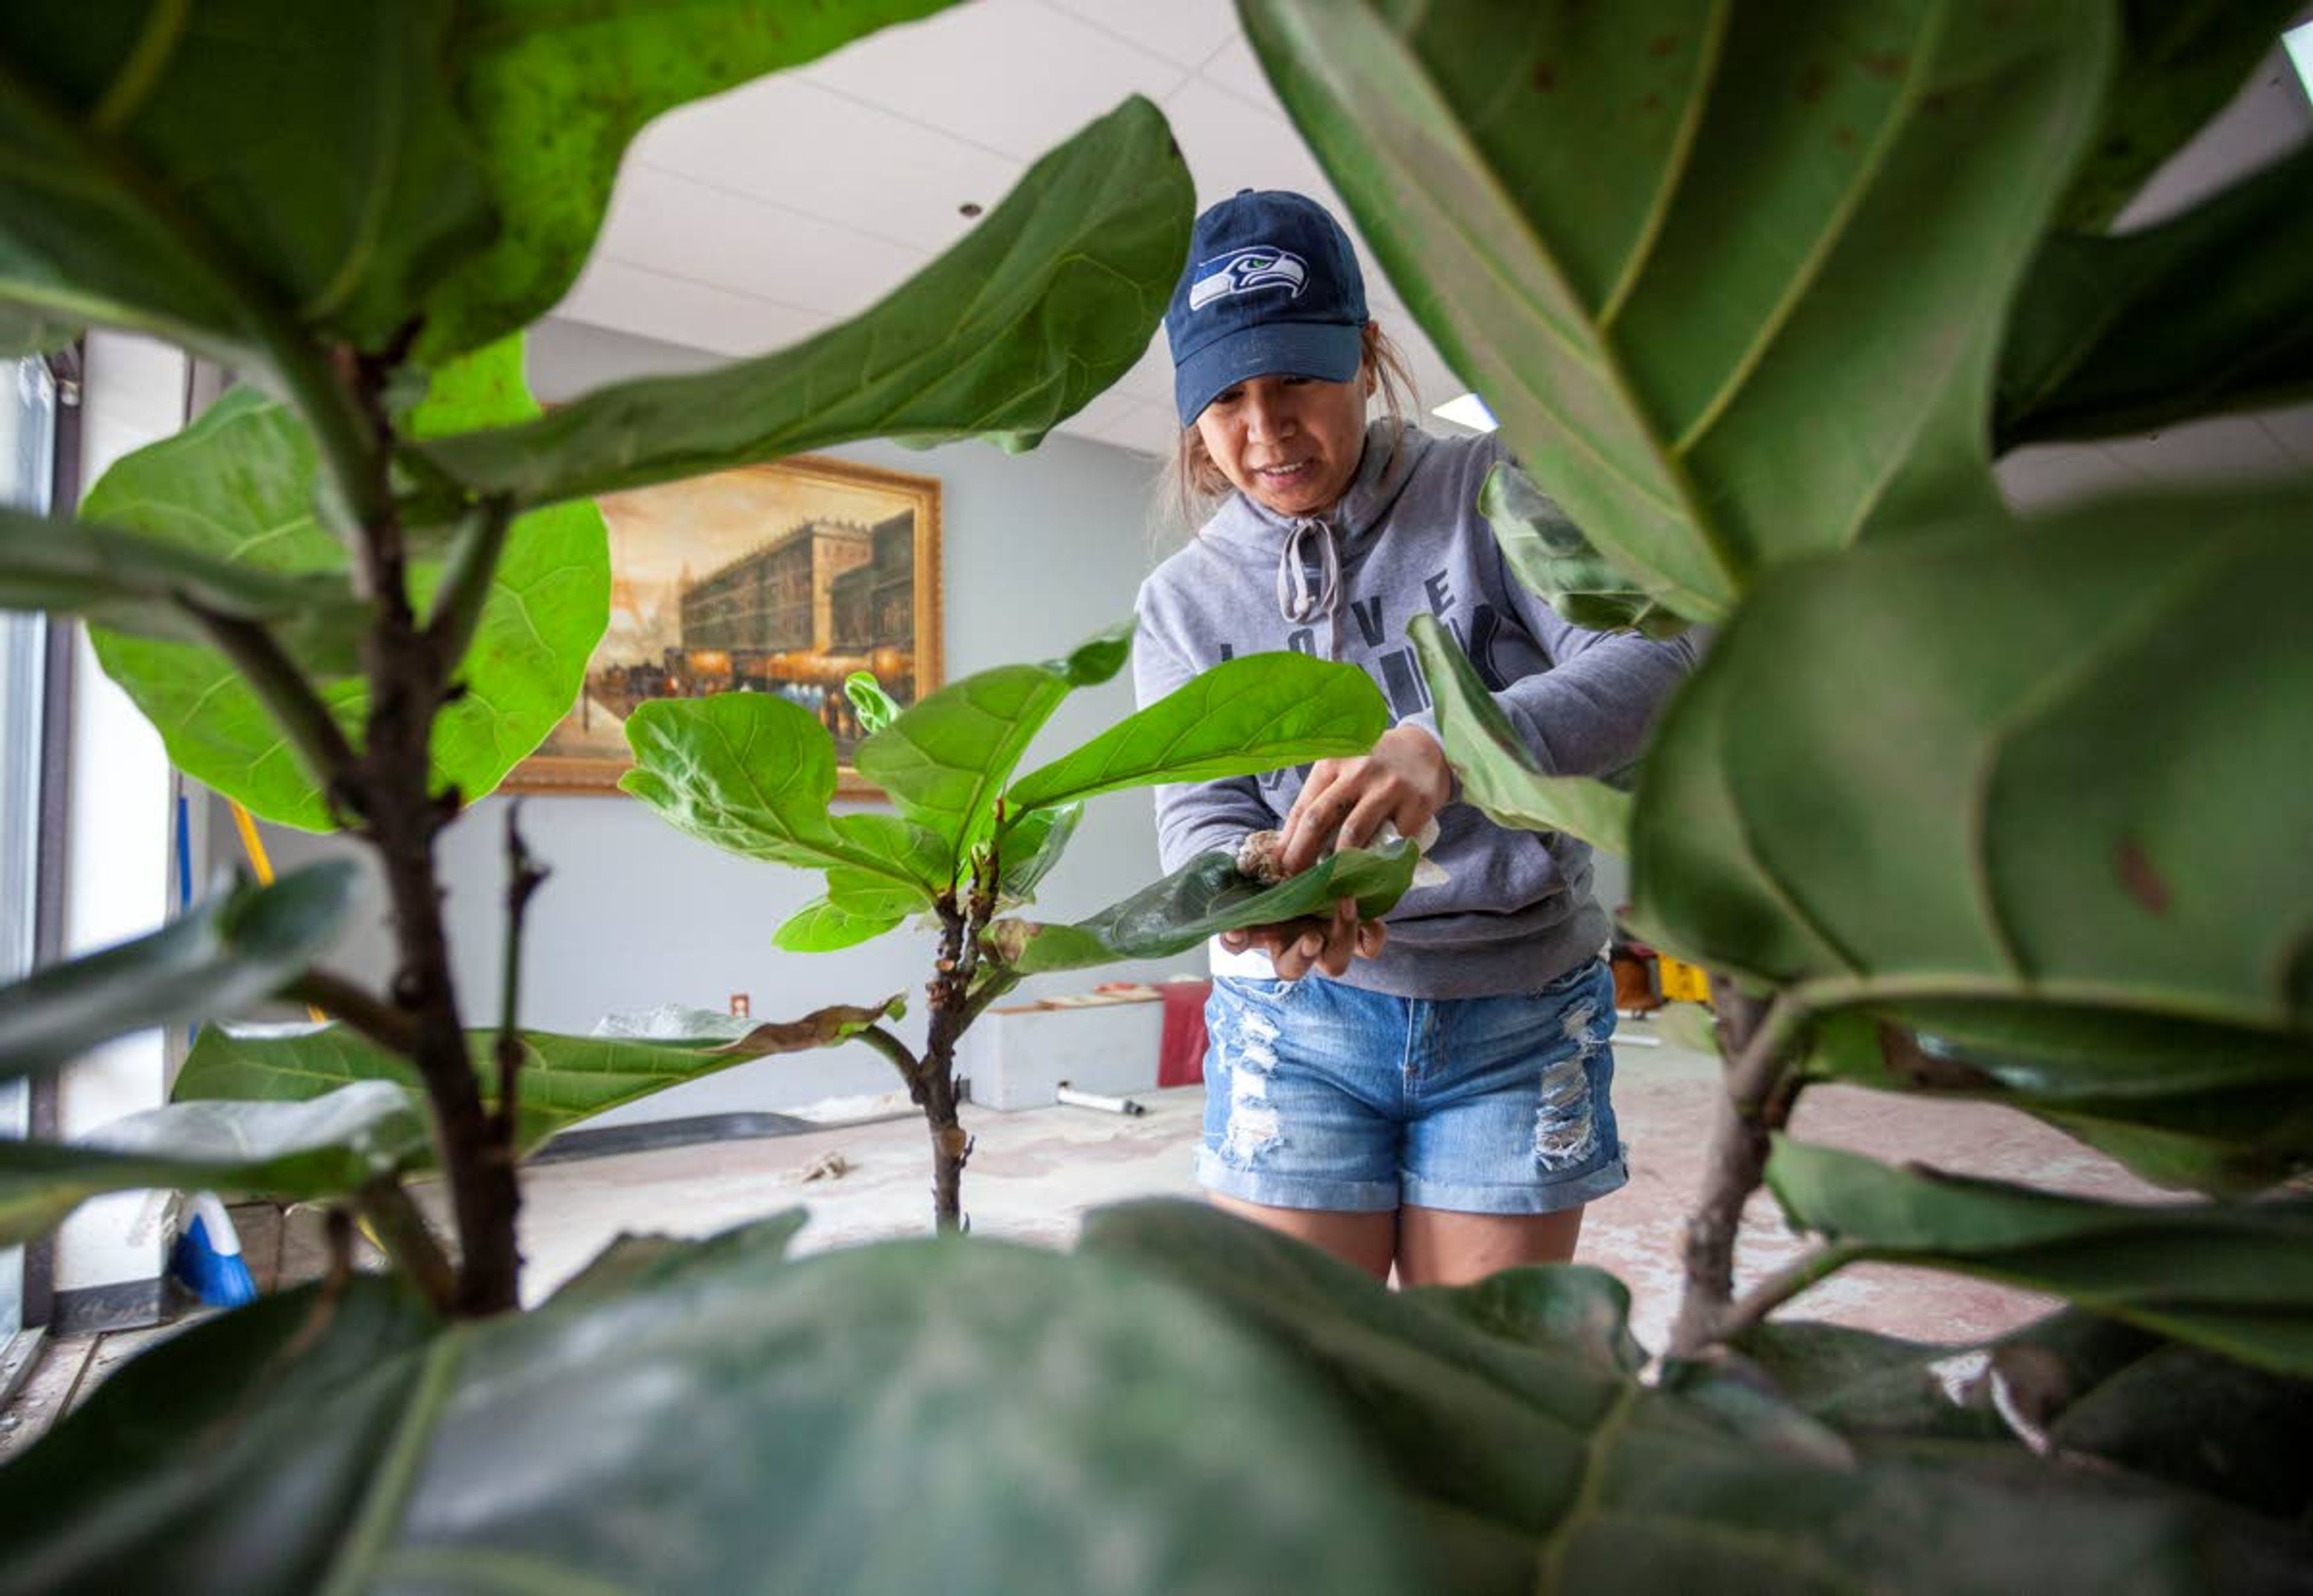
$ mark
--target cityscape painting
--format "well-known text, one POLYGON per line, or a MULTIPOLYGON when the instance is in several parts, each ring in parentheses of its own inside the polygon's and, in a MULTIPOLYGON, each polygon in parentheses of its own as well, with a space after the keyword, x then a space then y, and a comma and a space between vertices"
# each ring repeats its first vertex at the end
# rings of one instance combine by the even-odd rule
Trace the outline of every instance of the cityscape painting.
POLYGON ((630 762, 622 729, 627 714, 645 700, 747 691, 776 694, 814 714, 835 738, 842 793, 875 796, 850 764, 862 732, 841 683, 864 669, 901 706, 941 685, 939 485, 936 479, 815 457, 800 457, 599 498, 608 529, 612 581, 610 624, 590 662, 580 702, 506 784, 514 790, 548 793, 610 792, 630 762))

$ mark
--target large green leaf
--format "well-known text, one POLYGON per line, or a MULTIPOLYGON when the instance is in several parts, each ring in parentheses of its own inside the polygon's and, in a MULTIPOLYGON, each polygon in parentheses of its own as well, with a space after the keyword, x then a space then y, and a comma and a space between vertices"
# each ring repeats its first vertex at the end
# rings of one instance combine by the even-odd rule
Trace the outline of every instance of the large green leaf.
POLYGON ((1027 447, 1113 381, 1143 355, 1183 262, 1193 201, 1190 180, 1159 111, 1135 97, 1032 167, 1011 194, 957 245, 873 309, 789 350, 694 375, 625 383, 595 391, 528 425, 440 440, 427 452, 453 476, 482 494, 507 493, 526 506, 634 487, 872 436, 938 438, 991 434, 1008 447, 1027 447))
POLYGON ((1294 652, 1243 655, 1206 670, 1168 696, 1129 716, 1080 748, 1021 779, 1005 795, 1010 813, 1074 802, 1108 792, 1160 782, 1195 782, 1267 771, 1312 759, 1364 755, 1389 726, 1389 709, 1369 675, 1359 666, 1317 660, 1294 652))
POLYGON ((1376 919, 1390 910, 1410 885, 1420 855, 1412 844, 1401 840, 1368 850, 1341 850, 1281 884, 1265 885, 1238 872, 1234 855, 1223 849, 1207 853, 1152 885, 1079 923, 1043 925, 1019 920, 998 920, 989 934, 1000 954, 1024 974, 1081 968, 1130 959, 1159 958, 1185 951, 1224 931, 1331 913, 1337 900, 1355 899, 1362 918, 1376 919))
POLYGON ((2072 1455, 2096 1457, 2147 1476, 2194 1488, 2282 1520, 2302 1524, 2313 1504, 2313 1484, 2302 1464, 2301 1442, 2313 1424, 2313 1382, 2282 1378, 2189 1346, 2159 1342, 2117 1368, 2099 1371, 2094 1383, 2071 1391, 2046 1430, 2054 1445, 2072 1455))
POLYGON ((1098 634, 1061 659, 1033 664, 1001 666, 962 679, 917 701, 858 746, 855 760, 861 774, 883 787, 901 813, 947 840, 956 858, 967 857, 991 828, 1005 785, 1033 737, 1072 690, 1108 681, 1121 669, 1129 654, 1134 623, 1129 621, 1098 634))
POLYGON ((620 1232, 576 1273, 555 1289, 550 1300, 560 1306, 587 1301, 611 1302, 627 1294, 734 1267, 749 1267, 787 1257, 793 1241, 809 1223, 809 1210, 797 1206, 697 1241, 660 1233, 620 1232))
POLYGON ((2313 1493, 2297 1443, 2313 1419, 2313 1382, 2277 1376, 2080 1310, 2065 1309, 1976 1347, 1917 1343, 1833 1324, 1773 1320, 1746 1329, 1734 1340, 1740 1357, 1673 1367, 1665 1376, 1667 1388, 1699 1393, 1715 1382, 1765 1377, 1779 1392, 1844 1435, 1867 1443, 1983 1442, 2026 1434, 2070 1460, 2091 1459, 2225 1500, 2284 1521, 2302 1523, 2313 1493))
POLYGON ((1866 524, 1996 504, 1983 424, 2008 302, 2094 124, 2114 49, 2109 9, 2097 0, 1913 0, 1860 8, 1846 4, 1590 5, 1572 0, 1472 9, 1320 0, 1245 0, 1245 30, 1274 86, 1354 213, 1411 312, 1499 417, 1510 449, 1612 562, 1679 615, 1718 618, 1765 566, 1849 545, 1866 524))
MULTIPOLYGON (((665 1041, 522 1031, 516 1144, 524 1152, 585 1119, 691 1080, 761 1057, 833 1046, 898 1011, 897 998, 875 1008, 833 1005, 794 1022, 766 1022, 739 1038, 665 1041)), ((305 1101, 341 1089, 349 1082, 387 1082, 418 1089, 422 1081, 410 1063, 343 1025, 301 1034, 242 1037, 215 1026, 203 1030, 180 1073, 171 1094, 178 1102, 214 1100, 305 1101)), ((487 1101, 496 1101, 496 1031, 478 1030, 467 1033, 468 1048, 487 1101)))
POLYGON ((660 112, 814 59, 879 28, 936 12, 949 0, 840 0, 840 4, 767 6, 743 0, 681 0, 676 4, 567 4, 560 0, 474 0, 460 6, 448 55, 457 101, 503 221, 491 247, 466 261, 428 296, 417 355, 429 364, 523 329, 550 310, 567 292, 595 241, 622 155, 637 131, 660 112))
POLYGON ((1415 616, 1408 631, 1433 701, 1440 744, 1461 785, 1461 797, 1498 824, 1513 829, 1562 832, 1618 856, 1629 853, 1630 795, 1598 780, 1545 774, 1459 647, 1433 615, 1415 616))
POLYGON ((393 1279, 356 1274, 335 1292, 316 1283, 205 1320, 119 1368, 33 1448, 0 1472, 0 1530, 13 1554, 0 1566, 0 1589, 12 1594, 79 1590, 112 1592, 222 1590, 239 1578, 251 1596, 321 1590, 334 1541, 403 1423, 412 1387, 398 1359, 425 1346, 441 1327, 417 1298, 393 1279), (214 1513, 214 1504, 251 1501, 286 1456, 296 1458, 303 1486, 290 1512, 257 1530, 237 1515, 214 1513))
POLYGON ((1480 490, 1479 509, 1491 527, 1512 574, 1526 588, 1545 599, 1568 623, 1596 631, 1636 630, 1656 638, 1677 636, 1689 623, 1643 592, 1636 583, 1595 548, 1579 527, 1514 464, 1503 460, 1491 469, 1480 490))
POLYGON ((330 574, 283 575, 233 564, 190 548, 119 530, 0 508, 0 609, 76 614, 110 631, 145 638, 205 645, 210 636, 198 613, 266 624, 277 629, 287 646, 307 660, 341 671, 354 669, 368 613, 342 580, 330 574))
POLYGON ((350 899, 355 871, 349 862, 331 861, 307 866, 263 889, 245 882, 211 897, 158 933, 45 969, 0 991, 0 1080, 56 1068, 112 1037, 161 1024, 233 1016, 300 977, 333 940, 350 899))
POLYGON ((431 1148, 423 1105, 408 1089, 385 1082, 363 1082, 304 1102, 178 1102, 118 1120, 87 1140, 68 1144, 0 1139, 0 1247, 31 1240, 54 1227, 87 1198, 108 1192, 161 1187, 261 1195, 292 1200, 341 1197, 426 1159, 431 1148))
POLYGON ((2138 433, 2216 411, 2285 404, 2313 392, 2313 289, 2303 263, 2313 255, 2313 145, 2307 146, 2160 226, 2116 237, 2057 235, 2043 246, 2015 308, 2002 357, 1994 425, 1996 447, 2138 433))
POLYGON ((1940 1035, 1995 1021, 2005 1046, 2037 1025, 2043 1069, 2068 1052, 2092 1069, 2114 1027, 2152 1022, 2234 1029, 2302 1056, 2313 1033, 2313 852, 2303 846, 2313 651, 2297 597, 2313 586, 2313 495, 2279 492, 2180 502, 2113 502, 2022 528, 1993 520, 1784 571, 1764 583, 1669 712, 1649 750, 1633 819, 1636 920, 1665 946, 1776 986, 1808 1007, 1872 1006, 1940 1035))
POLYGON ((1359 1444, 1294 1365, 1187 1292, 1119 1265, 978 1241, 889 1244, 786 1263, 777 1244, 663 1258, 621 1289, 580 1293, 528 1313, 457 1326, 416 1344, 361 1292, 342 1327, 306 1295, 269 1310, 259 1338, 234 1314, 189 1331, 139 1360, 140 1385, 207 1386, 213 1363, 270 1352, 286 1388, 273 1398, 240 1364, 216 1371, 240 1404, 164 1400, 138 1425, 103 1393, 6 1472, 0 1527, 10 1550, 0 1590, 271 1593, 332 1590, 479 1589, 859 1592, 934 1591, 974 1596, 1311 1589, 1360 1595, 1429 1588, 1385 1459, 1359 1444))
POLYGON ((2261 1367, 2300 1377, 2313 1373, 2313 1203, 2125 1205, 2052 1195, 2033 1188, 1922 1171, 1898 1171, 1853 1153, 1777 1137, 1766 1179, 1791 1221, 1865 1258, 1945 1268, 2060 1295, 2080 1305, 2261 1367))
POLYGON ((2055 218, 2067 232, 2103 232, 2157 170, 2233 97, 2301 6, 2300 0, 2120 0, 2121 39, 2118 66, 2097 137, 2091 140, 2055 218))
POLYGON ((211 0, 198 6, 134 0, 17 0, 0 25, 0 300, 75 325, 101 322, 147 331, 257 365, 280 360, 286 341, 317 334, 377 349, 418 315, 424 294, 453 262, 487 241, 496 220, 441 67, 452 8, 447 0, 211 0))
MULTIPOLYGON (((567 712, 608 616, 608 535, 592 505, 574 505, 514 523, 459 677, 468 690, 436 718, 433 742, 435 785, 454 785, 469 802, 491 791, 567 712)), ((315 456, 311 438, 288 410, 246 389, 224 396, 181 434, 124 456, 88 493, 87 514, 254 571, 314 579, 346 570, 344 548, 314 515, 315 456)), ((98 658, 160 731, 175 765, 269 820, 313 830, 331 824, 327 804, 261 703, 224 656, 210 649, 96 631, 98 658)), ((435 415, 516 414, 532 403, 519 387, 519 347, 506 344, 435 375, 435 415)), ((302 659, 349 741, 359 746, 368 701, 365 682, 342 671, 343 636, 324 654, 303 649, 302 659)), ((444 579, 443 560, 413 561, 410 596, 423 616, 444 579)), ((282 640, 296 654, 300 634, 292 630, 282 640)))
POLYGON ((775 863, 857 873, 918 892, 926 903, 953 881, 954 850, 943 837, 889 815, 829 815, 837 781, 832 738, 816 716, 770 694, 731 693, 690 700, 661 699, 639 705, 626 721, 626 734, 637 763, 619 784, 679 829, 735 855, 775 863))
POLYGON ((1913 1004, 1904 1012, 1928 1032, 1918 1039, 1858 1010, 1834 1013, 1818 1024, 1805 1064, 1809 1078, 1995 1102, 2028 1112, 2107 1153, 2149 1180, 2226 1197, 2252 1197, 2313 1164, 2313 1045, 2255 1032, 2091 1010, 2054 1013, 2029 1005, 1913 1004))
POLYGON ((1434 1290, 1394 1293, 1348 1265, 1200 1205, 1162 1203, 1104 1210, 1087 1218, 1083 1250, 1180 1282, 1271 1343, 1306 1376, 1324 1382, 1369 1446, 1395 1464, 1399 1493, 1422 1514, 1429 1589, 1517 1592, 1894 1592, 2288 1590, 2300 1578, 2306 1542, 2192 1497, 2040 1463, 2017 1450, 1855 1453, 1803 1414, 1762 1394, 1740 1413, 1641 1385, 1612 1351, 1626 1334, 1566 1336, 1566 1306, 1601 1299, 1567 1269, 1521 1269, 1465 1292, 1529 1298, 1532 1306, 1508 1314, 1434 1290))
POLYGON ((2012 1434, 1981 1389, 1949 1379, 1944 1371, 1974 1349, 1924 1344, 1836 1325, 1803 1321, 1772 1320, 1746 1329, 1730 1343, 1744 1363, 1684 1364, 1666 1372, 1668 1388, 1693 1391, 1724 1373, 1765 1376, 1778 1394, 1843 1434, 1988 1441, 2006 1438, 2012 1434))

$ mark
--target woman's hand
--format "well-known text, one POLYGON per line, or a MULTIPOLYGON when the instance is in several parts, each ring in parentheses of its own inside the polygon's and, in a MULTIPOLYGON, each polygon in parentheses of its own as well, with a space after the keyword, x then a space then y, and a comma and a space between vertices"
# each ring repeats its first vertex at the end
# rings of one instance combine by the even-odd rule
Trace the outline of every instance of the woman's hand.
POLYGON ((1386 940, 1386 927, 1379 921, 1359 921, 1354 899, 1341 899, 1330 916, 1308 916, 1291 921, 1223 933, 1218 940, 1232 953, 1257 946, 1270 956, 1279 979, 1298 980, 1314 967, 1334 978, 1345 975, 1353 958, 1373 958, 1382 951, 1386 940))
POLYGON ((1400 725, 1385 733, 1368 756, 1316 762, 1282 828, 1281 861, 1288 876, 1310 868, 1332 847, 1359 847, 1370 841, 1385 820, 1404 837, 1417 837, 1451 795, 1452 776, 1438 741, 1419 726, 1400 725))

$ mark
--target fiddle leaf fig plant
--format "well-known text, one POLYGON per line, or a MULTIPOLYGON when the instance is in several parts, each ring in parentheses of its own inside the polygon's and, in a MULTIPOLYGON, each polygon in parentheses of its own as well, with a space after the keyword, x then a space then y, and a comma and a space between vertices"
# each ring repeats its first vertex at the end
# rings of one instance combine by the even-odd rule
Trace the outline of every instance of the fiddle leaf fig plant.
MULTIPOLYGON (((438 833, 498 784, 568 710, 609 611, 606 533, 588 496, 867 436, 981 437, 1022 449, 1102 390, 1144 350, 1184 250, 1192 189, 1160 112, 1131 98, 1033 165, 978 228, 881 302, 799 346, 689 377, 614 386, 544 417, 523 380, 523 336, 585 267, 626 146, 650 117, 937 9, 932 0, 853 0, 797 11, 724 0, 666 6, 221 0, 199 7, 35 0, 0 17, 0 332, 11 350, 52 349, 91 325, 162 337, 227 366, 241 381, 181 433, 118 460, 70 515, 0 517, 0 601, 87 618, 99 662, 158 730, 177 767, 260 817, 310 829, 342 829, 376 854, 395 934, 392 969, 365 981, 321 967, 311 879, 219 899, 161 936, 45 973, 0 1000, 11 1074, 57 1068, 91 1042, 145 1025, 224 1018, 269 996, 294 996, 337 1022, 315 1036, 252 1039, 207 1026, 174 1102, 139 1124, 135 1151, 10 1149, 10 1212, 55 1219, 91 1191, 173 1169, 228 1189, 356 1199, 434 1311, 473 1317, 518 1304, 517 1160, 552 1129, 738 1059, 834 1042, 893 1011, 838 1007, 742 1039, 646 1044, 524 1031, 514 973, 494 1026, 469 1027, 459 1001, 433 853, 438 833), (397 1183, 419 1167, 444 1173, 453 1235, 442 1249, 397 1183), (381 1141, 370 1118, 321 1113, 347 1092, 428 1135, 381 1141)), ((805 827, 795 846, 831 850, 831 904, 871 917, 932 904, 954 839, 886 815, 805 827)), ((518 974, 524 908, 543 877, 510 825, 506 968, 518 974)))
POLYGON ((1015 780, 1015 771, 1039 729, 1072 691, 1109 682, 1127 662, 1133 628, 1130 622, 1097 635, 1061 659, 977 671, 901 708, 866 684, 851 688, 869 731, 855 758, 891 796, 895 814, 833 812, 837 763, 832 737, 814 715, 776 696, 743 692, 641 704, 626 723, 636 767, 620 784, 677 828, 737 855, 822 872, 827 890, 778 928, 773 942, 788 951, 827 951, 863 943, 922 916, 941 933, 921 1051, 879 1025, 859 1035, 892 1062, 926 1117, 934 1153, 934 1223, 945 1231, 963 1223, 959 1183, 972 1145, 959 1121, 954 1048, 977 1018, 1028 975, 1181 952, 1227 929, 1292 918, 1350 897, 1377 918, 1407 890, 1417 861, 1410 844, 1340 852, 1302 876, 1270 886, 1244 876, 1227 852, 1209 853, 1142 891, 1078 925, 1042 925, 1014 915, 1060 858, 1088 797, 1128 787, 1261 772, 1295 762, 1366 752, 1389 723, 1381 692, 1361 670, 1288 653, 1242 656, 1204 672, 1061 758, 1015 780))
MULTIPOLYGON (((1209 1207, 1148 1203, 1094 1216, 1071 1256, 938 1236, 791 1261, 792 1214, 696 1242, 627 1237, 530 1312, 515 1313, 520 1155, 567 1124, 741 1058, 859 1037, 897 1065, 931 1123, 941 1226, 961 1222, 953 1047, 990 1001, 1028 975, 1156 953, 1344 897, 1384 913, 1415 864, 1398 843, 1262 888, 1217 855, 1074 924, 1025 914, 1099 794, 1363 751, 1387 715, 1357 671, 1288 654, 1233 661, 1037 768, 1018 769, 1054 705, 1121 669, 1122 628, 1054 661, 980 672, 909 706, 851 684, 889 811, 838 812, 826 732, 768 696, 655 703, 630 718, 635 794, 705 841, 823 877, 779 946, 840 947, 928 916, 940 932, 923 1048, 895 1036, 896 999, 717 1039, 565 1038, 466 1020, 453 979, 433 838, 542 732, 601 622, 594 494, 879 433, 1028 443, 1139 359, 1185 250, 1192 187, 1156 110, 1131 101, 1042 161, 960 246, 881 304, 791 351, 534 412, 512 339, 577 278, 627 144, 649 117, 936 8, 928 0, 549 6, 439 0, 28 0, 0 13, 0 348, 48 350, 92 324, 163 337, 233 365, 251 390, 101 483, 78 517, 0 513, 0 602, 80 615, 185 767, 282 820, 346 829, 377 855, 391 906, 396 969, 377 984, 326 967, 343 872, 228 890, 164 931, 0 992, 0 1079, 53 1070, 107 1038, 287 995, 335 1019, 306 1037, 203 1030, 171 1105, 83 1144, 0 1143, 0 1239, 38 1234, 88 1194, 160 1180, 310 1197, 360 1213, 398 1267, 383 1280, 349 1270, 198 1324, 139 1356, 0 1473, 0 1592, 436 1589, 1084 1591, 2301 1591, 2313 1557, 2300 1437, 2313 1404, 2302 1175, 2313 1160, 2313 890, 2301 819, 2312 708, 2302 479, 2011 515, 1990 471, 1998 451, 2305 395, 2302 151, 2143 231, 2112 224, 2270 44, 2294 0, 1895 0, 1891 4, 1241 0, 1246 37, 1410 310, 1495 411, 1535 497, 1505 474, 1489 501, 1509 564, 1594 623, 1720 628, 1629 790, 1561 777, 1512 736, 1443 631, 1414 632, 1463 795, 1494 819, 1627 846, 1648 934, 1713 967, 1726 1078, 1672 1355, 1648 1381, 1620 1282, 1573 1267, 1407 1292, 1209 1207), (1825 1081, 2013 1106, 2204 1200, 2123 1206, 1877 1163, 1782 1135, 1798 1095, 1825 1081), (2062 1296, 2062 1310, 1982 1345, 1948 1348, 1769 1315, 1860 1258, 1953 1269, 2062 1296), (1736 1295, 1736 1218, 1763 1181, 1824 1248, 1736 1295), (402 1182, 443 1171, 453 1233, 438 1235, 402 1182)), ((508 968, 541 875, 509 825, 508 968)))
MULTIPOLYGON (((1571 619, 1636 631, 1717 622, 1702 666, 1666 712, 1629 794, 1555 776, 1508 731, 1450 637, 1417 621, 1414 640, 1465 797, 1501 824, 1565 832, 1630 855, 1633 930, 1711 970, 1726 1077, 1701 1205, 1689 1221, 1670 1382, 1718 1405, 1839 1389, 1838 1369, 1918 1372, 1918 1348, 1765 1317, 1849 1263, 1876 1258, 1952 1269, 2045 1290, 2188 1355, 2211 1426, 2190 1443, 2200 1458, 2254 1445, 2256 1408, 2302 1409, 2313 1329, 2300 1259, 2313 1127, 2313 858, 2303 844, 2313 655, 2295 597, 2313 583, 2308 480, 2130 494, 2026 517, 2004 504, 1992 463, 2020 443, 2094 437, 2303 397, 2313 284, 2302 268, 2313 144, 2289 152, 2154 227, 2116 234, 2111 222, 2273 46, 2290 5, 1926 4, 1852 8, 1542 5, 1472 28, 1473 8, 1244 0, 1253 48, 1417 318, 1475 383, 1523 467, 1498 469, 1484 498, 1508 567, 1571 619), (1970 1098, 2031 1112, 2153 1180, 2220 1199, 2145 1208, 1885 1166, 1783 1136, 1796 1098, 1815 1081, 1970 1098), (1763 1181, 1822 1250, 1736 1294, 1734 1242, 1743 1203, 1763 1181), (2256 1400, 2219 1399, 2212 1364, 2256 1400)), ((2050 1453, 2049 1421, 2078 1406, 2080 1434, 2098 1434, 2091 1381, 2027 1377, 2026 1352, 1996 1362, 1998 1434, 2050 1453)), ((2178 1454, 2178 1437, 2106 1410, 2132 1466, 2165 1479, 2240 1482, 2244 1499, 2301 1523, 2305 1495, 2178 1454)), ((1910 1406, 1898 1424, 1863 1395, 1826 1415, 1840 1431, 1948 1431, 1949 1403, 1910 1406)))

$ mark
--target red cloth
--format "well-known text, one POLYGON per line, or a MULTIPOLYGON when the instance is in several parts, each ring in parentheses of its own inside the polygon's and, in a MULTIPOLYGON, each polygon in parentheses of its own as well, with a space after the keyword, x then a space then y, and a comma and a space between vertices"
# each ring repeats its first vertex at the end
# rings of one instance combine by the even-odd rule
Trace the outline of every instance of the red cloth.
POLYGON ((1203 1012, 1212 986, 1209 981, 1165 983, 1161 988, 1164 1006, 1158 1084, 1160 1088, 1201 1083, 1209 1038, 1203 1012))

